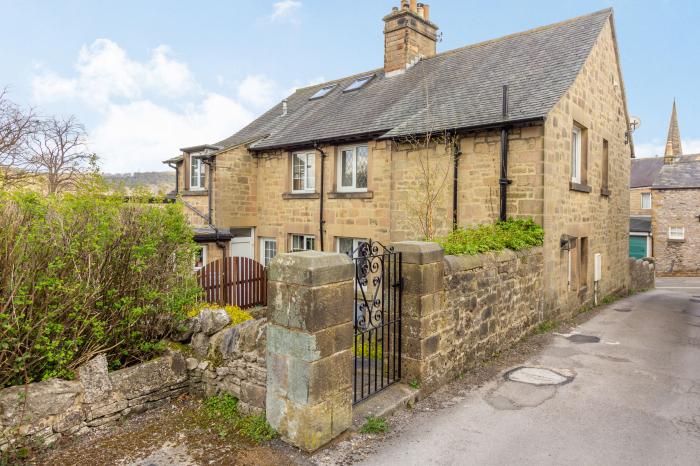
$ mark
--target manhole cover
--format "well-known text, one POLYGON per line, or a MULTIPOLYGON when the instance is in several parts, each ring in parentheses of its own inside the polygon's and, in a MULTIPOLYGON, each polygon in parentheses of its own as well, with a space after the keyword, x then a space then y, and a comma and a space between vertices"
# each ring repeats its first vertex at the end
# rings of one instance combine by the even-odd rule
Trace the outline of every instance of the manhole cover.
POLYGON ((573 334, 566 337, 570 342, 576 343, 596 343, 600 342, 600 338, 596 336, 580 334, 573 334))
POLYGON ((615 308, 614 310, 618 312, 631 312, 632 310, 631 308, 627 308, 623 307, 624 308, 615 308))
POLYGON ((507 380, 534 385, 558 385, 566 383, 574 379, 572 377, 568 377, 549 369, 533 367, 520 367, 508 371, 504 376, 507 380))

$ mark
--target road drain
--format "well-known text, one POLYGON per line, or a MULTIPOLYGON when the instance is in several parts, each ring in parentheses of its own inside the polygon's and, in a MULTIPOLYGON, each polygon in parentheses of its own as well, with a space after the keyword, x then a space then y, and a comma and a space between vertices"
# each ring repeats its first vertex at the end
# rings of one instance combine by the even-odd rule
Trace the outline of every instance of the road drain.
POLYGON ((570 342, 576 343, 596 343, 600 342, 600 338, 596 336, 580 334, 573 334, 566 337, 570 342))
POLYGON ((508 371, 503 375, 506 380, 540 386, 553 385, 561 385, 569 382, 573 380, 573 376, 567 376, 546 368, 530 367, 519 367, 508 371))
POLYGON ((620 312, 631 312, 632 310, 631 308, 627 308, 623 307, 624 308, 614 308, 615 311, 620 312))

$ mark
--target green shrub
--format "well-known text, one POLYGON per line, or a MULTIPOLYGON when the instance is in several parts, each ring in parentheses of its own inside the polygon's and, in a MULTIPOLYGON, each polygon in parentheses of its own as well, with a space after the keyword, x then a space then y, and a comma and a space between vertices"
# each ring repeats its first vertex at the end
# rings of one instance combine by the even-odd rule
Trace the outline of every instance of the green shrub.
MULTIPOLYGON (((231 323, 228 325, 234 326, 249 320, 253 319, 252 315, 237 306, 227 305, 223 307, 231 319, 231 323)), ((204 309, 216 309, 221 308, 221 305, 204 302, 199 302, 187 312, 187 317, 195 317, 204 309)))
POLYGON ((173 331, 199 296, 200 290, 191 271, 193 247, 191 230, 178 204, 154 205, 94 192, 56 196, 42 196, 35 193, 0 193, 0 387, 57 377, 71 378, 76 368, 99 353, 106 353, 111 368, 115 369, 150 358, 166 347, 160 341, 173 331))
POLYGON ((510 219, 503 222, 481 225, 466 229, 459 228, 444 237, 435 240, 443 247, 446 255, 473 255, 490 251, 498 251, 506 249, 519 250, 543 244, 544 230, 530 219, 510 219))
POLYGON ((353 343, 353 351, 356 357, 361 357, 378 360, 382 359, 383 352, 382 343, 373 341, 369 338, 362 344, 360 338, 356 337, 353 343))

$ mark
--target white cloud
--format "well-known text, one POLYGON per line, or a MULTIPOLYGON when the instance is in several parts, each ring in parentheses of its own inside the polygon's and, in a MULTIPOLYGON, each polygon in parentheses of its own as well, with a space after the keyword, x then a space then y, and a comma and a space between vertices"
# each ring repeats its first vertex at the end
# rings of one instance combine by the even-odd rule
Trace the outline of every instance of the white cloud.
POLYGON ((268 18, 271 22, 284 23, 284 22, 298 24, 300 21, 298 17, 298 13, 302 6, 302 2, 297 0, 282 0, 273 4, 273 12, 268 18))
POLYGON ((281 91, 278 84, 273 80, 263 75, 249 75, 238 86, 238 96, 246 102, 256 107, 267 107, 280 99, 281 91))
POLYGON ((63 78, 49 71, 34 77, 32 81, 33 98, 40 103, 79 97, 91 106, 108 105, 113 98, 136 99, 150 93, 170 98, 183 96, 192 90, 197 85, 187 65, 171 58, 171 51, 167 46, 161 45, 152 50, 149 60, 144 63, 132 60, 127 55, 124 49, 109 39, 98 39, 91 44, 83 46, 79 52, 75 68, 77 76, 73 78, 63 78))
MULTIPOLYGON (((665 142, 658 139, 655 139, 651 141, 643 143, 635 143, 635 155, 640 158, 658 156, 663 156, 665 149, 665 142)), ((684 154, 695 154, 700 153, 700 139, 683 139, 681 143, 684 154)))
MULTIPOLYGON (((273 80, 263 75, 248 76, 235 86, 235 98, 204 89, 196 80, 186 63, 173 59, 171 49, 162 45, 152 50, 148 59, 142 62, 133 59, 116 43, 107 39, 98 39, 90 45, 84 46, 79 50, 74 76, 61 76, 50 70, 40 69, 32 81, 33 96, 37 103, 59 102, 73 105, 80 103, 97 114, 96 121, 85 121, 88 127, 91 147, 101 158, 103 172, 126 172, 168 169, 160 162, 178 154, 181 147, 212 143, 229 136, 252 120, 261 107, 270 105, 281 97, 281 87, 273 80)), ((217 76, 216 80, 221 87, 226 81, 225 76, 217 76)))
POLYGON ((219 94, 209 93, 204 98, 201 103, 187 106, 180 111, 175 111, 146 100, 135 101, 124 105, 111 105, 102 121, 91 133, 91 146, 105 161, 104 172, 124 172, 166 169, 160 162, 165 159, 179 154, 179 148, 205 143, 212 143, 229 135, 252 119, 252 114, 234 100, 219 94))

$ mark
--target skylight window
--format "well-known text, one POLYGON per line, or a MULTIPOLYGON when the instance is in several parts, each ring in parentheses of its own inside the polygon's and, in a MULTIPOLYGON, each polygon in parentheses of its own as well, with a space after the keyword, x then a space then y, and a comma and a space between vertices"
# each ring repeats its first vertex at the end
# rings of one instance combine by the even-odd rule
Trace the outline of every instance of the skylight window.
POLYGON ((315 94, 310 97, 310 100, 317 99, 324 97, 336 87, 336 84, 332 84, 324 87, 318 90, 315 94))
POLYGON ((367 83, 375 76, 373 75, 367 75, 369 76, 365 76, 358 78, 347 87, 345 88, 343 92, 348 92, 356 90, 361 88, 367 83))

